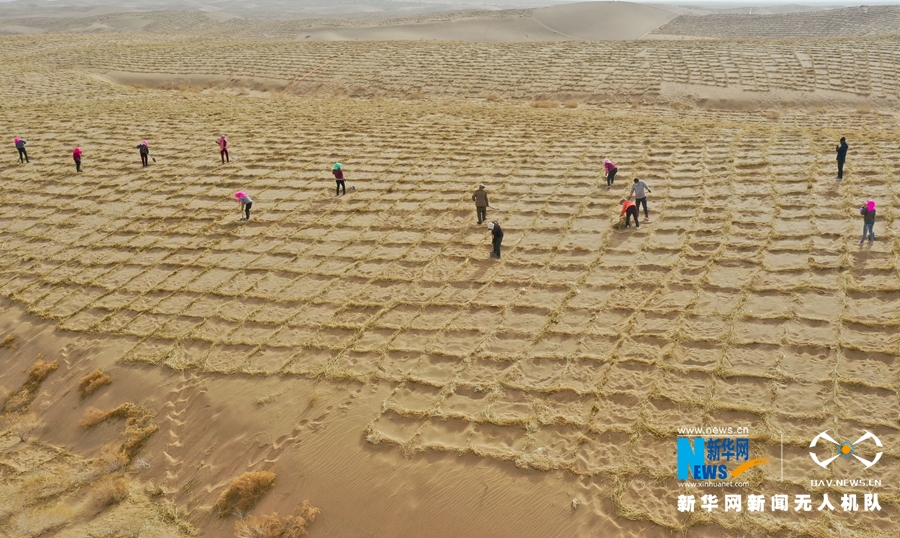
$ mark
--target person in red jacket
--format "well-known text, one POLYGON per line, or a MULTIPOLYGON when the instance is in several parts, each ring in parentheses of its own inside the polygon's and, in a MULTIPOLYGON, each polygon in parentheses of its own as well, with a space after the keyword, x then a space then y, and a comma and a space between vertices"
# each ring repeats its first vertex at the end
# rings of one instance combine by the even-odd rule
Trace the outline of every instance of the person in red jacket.
POLYGON ((640 227, 639 220, 638 208, 634 203, 627 199, 621 200, 622 205, 622 209, 620 216, 625 216, 625 228, 630 228, 630 219, 634 217, 635 227, 638 228, 640 227))
POLYGON ((218 144, 220 148, 220 156, 222 160, 222 164, 224 164, 231 161, 230 160, 228 149, 228 142, 225 135, 221 135, 221 136, 218 140, 218 144))
POLYGON ((76 172, 82 172, 81 166, 82 160, 82 151, 80 147, 75 147, 73 151, 73 159, 76 165, 76 172))

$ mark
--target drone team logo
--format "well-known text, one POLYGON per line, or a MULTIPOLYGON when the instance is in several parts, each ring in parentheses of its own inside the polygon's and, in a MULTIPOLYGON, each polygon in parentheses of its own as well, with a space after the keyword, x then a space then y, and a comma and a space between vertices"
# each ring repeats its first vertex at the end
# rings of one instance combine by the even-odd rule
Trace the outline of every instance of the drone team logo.
POLYGON ((830 442, 838 446, 838 454, 825 460, 819 460, 814 451, 810 451, 810 456, 815 463, 823 468, 827 469, 830 464, 839 457, 846 459, 853 457, 860 461, 867 469, 874 465, 878 462, 882 455, 881 451, 877 452, 871 461, 861 457, 856 454, 856 446, 865 441, 870 439, 874 441, 875 445, 879 448, 883 447, 882 443, 875 435, 868 431, 865 431, 863 436, 852 443, 848 442, 839 443, 827 434, 827 430, 818 434, 812 441, 809 447, 814 449, 820 439, 830 442))

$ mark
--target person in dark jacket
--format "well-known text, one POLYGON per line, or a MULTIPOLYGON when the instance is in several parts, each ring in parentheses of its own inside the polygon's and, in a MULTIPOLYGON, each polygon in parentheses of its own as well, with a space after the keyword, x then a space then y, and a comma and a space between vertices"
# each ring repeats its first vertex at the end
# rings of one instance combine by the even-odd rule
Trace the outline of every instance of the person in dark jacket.
POLYGON ((493 221, 487 225, 492 234, 492 240, 493 250, 491 254, 492 258, 498 259, 502 256, 500 250, 504 232, 497 221, 493 221))
POLYGON ((836 147, 838 170, 837 180, 842 180, 843 176, 843 169, 849 147, 844 136, 840 140, 840 144, 836 147))
POLYGON ((18 150, 20 163, 29 163, 30 161, 28 158, 26 148, 25 150, 26 141, 19 138, 15 138, 14 141, 16 149, 18 150))
POLYGON ((149 143, 145 140, 136 146, 136 149, 139 149, 142 164, 143 168, 148 166, 149 150, 149 143))
POLYGON ((346 190, 345 181, 344 177, 341 163, 337 163, 333 165, 332 172, 335 178, 336 182, 336 196, 343 194, 346 194, 346 190))
POLYGON ((870 244, 873 243, 875 238, 874 233, 874 226, 876 213, 874 200, 868 200, 867 204, 860 208, 860 213, 864 218, 863 234, 859 244, 863 244, 868 234, 870 244))
POLYGON ((485 189, 485 185, 483 183, 479 185, 479 189, 472 195, 472 199, 475 203, 476 207, 477 223, 480 224, 486 221, 486 210, 489 205, 488 194, 485 189))

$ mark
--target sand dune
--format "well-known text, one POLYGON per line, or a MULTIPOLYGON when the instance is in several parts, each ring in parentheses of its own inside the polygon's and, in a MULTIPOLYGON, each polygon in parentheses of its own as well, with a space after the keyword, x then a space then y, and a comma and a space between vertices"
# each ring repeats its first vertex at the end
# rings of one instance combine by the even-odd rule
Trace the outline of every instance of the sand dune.
POLYGON ((313 39, 329 40, 336 39, 381 40, 414 39, 433 39, 455 41, 538 41, 567 39, 593 40, 600 39, 607 40, 638 39, 677 16, 676 10, 660 7, 654 7, 624 2, 585 2, 537 9, 518 14, 500 17, 495 13, 490 19, 475 13, 471 18, 444 22, 422 23, 412 22, 363 28, 312 28, 304 32, 313 39))
MULTIPOLYGON (((293 28, 300 38, 320 40, 388 40, 509 41, 521 41, 615 39, 637 39, 686 10, 678 8, 655 7, 623 2, 588 2, 535 9, 496 11, 454 11, 429 14, 408 15, 404 18, 395 18, 299 19, 292 21, 293 28)), ((0 31, 7 33, 125 31, 159 31, 160 13, 85 14, 77 19, 68 18, 63 11, 52 16, 7 18, 8 22, 0 31)), ((278 30, 284 23, 262 20, 244 19, 194 12, 182 15, 173 14, 174 18, 164 31, 216 32, 246 25, 258 34, 278 30)), ((318 17, 327 16, 328 10, 315 12, 318 17)))
MULTIPOLYGON (((139 31, 0 37, 0 133, 8 134, 0 163, 7 209, 0 223, 0 478, 0 535, 127 536, 137 529, 153 536, 232 536, 236 523, 275 512, 289 514, 306 499, 323 511, 309 536, 808 536, 890 537, 898 523, 900 260, 895 200, 900 199, 898 46, 893 37, 754 41, 559 41, 539 43, 297 41, 297 22, 227 20, 169 12, 140 15, 153 22, 139 31), (883 479, 880 512, 678 512, 676 497, 713 491, 682 487, 676 476, 678 427, 747 426, 755 454, 778 462, 747 471, 747 487, 718 488, 714 493, 831 495, 833 499, 870 490, 845 483, 818 486, 810 480, 848 476, 883 479), (845 440, 870 430, 884 442, 880 466, 868 472, 842 460, 823 472, 809 459, 810 438, 824 429, 845 440), (233 479, 249 471, 273 471, 278 478, 255 507, 219 516, 216 503, 233 479), (487 182, 495 218, 507 229, 502 260, 490 260, 487 229, 477 225, 469 193, 487 182), (634 177, 650 183, 650 218, 636 231, 618 226, 618 206, 634 177), (871 197, 879 203, 875 244, 859 246, 860 204, 871 197), (846 178, 835 182, 834 146, 841 135, 851 143, 846 178), (329 167, 339 160, 354 191, 336 198, 329 167), (612 157, 621 169, 610 191, 600 177, 603 158, 612 157), (238 222, 237 189, 255 199, 250 222, 238 222), (78 387, 98 368, 112 380, 86 395, 78 387), (214 140, 224 132, 231 139, 231 163, 221 165, 214 140), (156 162, 142 169, 134 144, 148 138, 156 162), (32 162, 18 164, 11 137, 26 138, 32 162), (38 360, 58 362, 36 386, 29 371, 38 360), (84 149, 84 172, 76 174, 70 152, 76 144, 84 149), (122 483, 128 497, 99 502, 122 483), (192 24, 206 33, 202 38, 180 32, 192 24)), ((52 21, 52 28, 81 28, 102 20, 52 21)), ((549 24, 566 8, 537 12, 549 24)))
POLYGON ((862 6, 822 11, 780 13, 776 11, 771 14, 713 14, 701 16, 683 15, 654 30, 654 34, 728 39, 795 38, 835 38, 857 36, 880 36, 900 34, 900 6, 862 6))
POLYGON ((801 12, 787 9, 768 14, 720 13, 708 9, 661 5, 648 5, 625 2, 583 2, 536 9, 430 11, 411 13, 387 11, 338 17, 323 12, 307 13, 302 17, 244 18, 228 12, 168 11, 118 13, 107 10, 89 10, 74 18, 65 10, 4 10, 0 3, 0 34, 142 32, 167 35, 185 33, 196 35, 254 38, 289 38, 330 41, 396 41, 424 40, 497 42, 592 40, 682 39, 830 38, 864 36, 890 36, 900 33, 900 6, 878 6, 801 12))

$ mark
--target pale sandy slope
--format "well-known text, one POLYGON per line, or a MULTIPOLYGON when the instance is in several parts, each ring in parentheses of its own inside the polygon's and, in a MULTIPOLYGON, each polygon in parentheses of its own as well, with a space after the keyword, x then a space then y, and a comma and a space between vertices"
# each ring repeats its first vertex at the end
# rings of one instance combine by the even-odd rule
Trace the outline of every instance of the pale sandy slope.
POLYGON ((582 39, 588 40, 607 39, 623 40, 638 39, 663 24, 675 18, 682 10, 676 7, 661 6, 657 7, 625 2, 584 2, 537 9, 499 18, 474 17, 448 21, 419 23, 405 21, 395 25, 385 25, 359 28, 326 26, 310 28, 303 37, 318 40, 416 40, 421 39, 494 42, 501 41, 532 41, 582 39))

